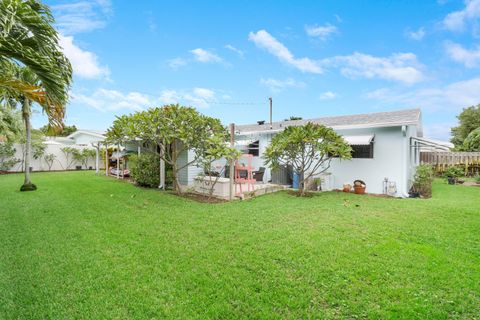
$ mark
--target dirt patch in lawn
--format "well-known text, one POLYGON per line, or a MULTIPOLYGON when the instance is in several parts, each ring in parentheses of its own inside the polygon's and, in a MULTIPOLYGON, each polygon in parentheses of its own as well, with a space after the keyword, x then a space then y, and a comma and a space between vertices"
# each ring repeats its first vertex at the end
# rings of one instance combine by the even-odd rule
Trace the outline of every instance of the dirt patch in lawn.
POLYGON ((186 198, 197 202, 204 203, 222 203, 229 202, 226 200, 213 197, 209 197, 205 195, 190 192, 190 193, 174 194, 180 197, 186 198))
POLYGON ((480 183, 478 183, 474 181, 466 181, 462 184, 465 186, 473 186, 480 187, 480 183))

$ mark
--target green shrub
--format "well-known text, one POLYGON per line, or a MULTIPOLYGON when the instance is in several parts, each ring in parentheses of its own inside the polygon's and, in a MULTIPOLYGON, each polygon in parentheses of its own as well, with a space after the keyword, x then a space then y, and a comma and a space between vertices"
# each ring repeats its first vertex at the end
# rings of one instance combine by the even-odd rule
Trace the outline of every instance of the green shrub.
POLYGON ((443 176, 448 179, 448 178, 452 178, 456 179, 462 176, 464 176, 465 173, 464 169, 458 166, 450 166, 444 171, 443 176))
POLYGON ((12 143, 0 143, 0 172, 5 171, 7 171, 20 161, 19 159, 14 158, 15 153, 16 151, 12 143))
POLYGON ((129 164, 130 172, 131 176, 135 182, 139 185, 144 187, 155 188, 159 187, 160 179, 160 169, 159 165, 160 159, 158 155, 153 153, 143 153, 139 155, 133 155, 129 157, 129 164))
POLYGON ((480 174, 477 174, 475 177, 475 181, 478 183, 480 183, 480 174))
POLYGON ((432 184, 434 177, 434 171, 432 166, 428 165, 419 165, 416 170, 416 171, 412 188, 414 192, 418 192, 420 196, 426 198, 430 198, 432 194, 432 184))

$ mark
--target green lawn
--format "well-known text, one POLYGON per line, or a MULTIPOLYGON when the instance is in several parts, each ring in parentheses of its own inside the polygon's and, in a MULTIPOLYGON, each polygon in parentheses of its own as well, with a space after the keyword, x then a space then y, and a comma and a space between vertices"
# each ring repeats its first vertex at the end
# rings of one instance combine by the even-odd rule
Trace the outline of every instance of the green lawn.
POLYGON ((260 197, 249 201, 218 204, 202 204, 157 191, 137 188, 130 184, 90 173, 71 172, 33 174, 33 181, 39 188, 36 192, 19 193, 22 175, 0 176, 0 319, 204 319, 208 318, 225 319, 299 319, 304 318, 337 319, 377 318, 422 319, 480 319, 480 188, 447 185, 440 181, 435 182, 433 199, 388 199, 337 193, 324 193, 311 198, 298 198, 283 192, 260 197))

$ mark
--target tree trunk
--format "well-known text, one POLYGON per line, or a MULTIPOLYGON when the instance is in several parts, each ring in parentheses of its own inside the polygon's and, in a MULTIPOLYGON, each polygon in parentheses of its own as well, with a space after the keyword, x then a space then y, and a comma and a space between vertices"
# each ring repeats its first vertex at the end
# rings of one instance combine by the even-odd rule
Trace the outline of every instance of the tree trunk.
POLYGON ((173 188, 176 193, 181 193, 181 192, 178 180, 178 176, 177 167, 178 169, 177 162, 177 147, 175 139, 172 144, 172 162, 173 184, 173 188))
POLYGON ((302 197, 305 195, 305 178, 304 180, 305 174, 305 166, 304 161, 302 161, 301 168, 301 169, 298 174, 299 174, 298 180, 299 188, 299 192, 302 197))
POLYGON ((160 174, 159 181, 160 181, 159 186, 159 188, 163 189, 164 191, 166 188, 165 167, 165 153, 166 151, 165 144, 163 141, 160 145, 160 166, 159 170, 160 174))
POLYGON ((26 133, 25 150, 24 175, 25 173, 24 182, 20 190, 23 191, 31 191, 36 190, 36 186, 31 182, 30 177, 30 169, 31 147, 31 130, 30 115, 31 103, 29 99, 24 99, 22 106, 22 114, 25 125, 26 133))
POLYGON ((299 179, 299 192, 301 196, 304 196, 305 194, 304 183, 300 181, 300 177, 299 179))

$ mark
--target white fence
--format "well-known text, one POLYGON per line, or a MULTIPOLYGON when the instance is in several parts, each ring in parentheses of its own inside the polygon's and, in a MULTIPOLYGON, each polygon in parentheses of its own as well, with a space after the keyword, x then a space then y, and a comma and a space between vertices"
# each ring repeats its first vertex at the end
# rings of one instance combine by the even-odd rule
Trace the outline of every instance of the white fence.
MULTIPOLYGON (((85 166, 77 161, 73 160, 72 155, 68 155, 68 160, 66 154, 60 149, 67 147, 72 147, 79 150, 88 149, 93 149, 92 147, 58 144, 46 144, 45 155, 37 159, 31 158, 30 165, 33 171, 45 171, 74 170, 78 166, 82 166, 82 169, 85 169, 85 166), (56 156, 50 169, 44 157, 50 153, 56 156)), ((18 161, 8 172, 23 172, 23 151, 24 149, 22 144, 13 144, 16 151, 14 156, 18 161)), ((90 167, 95 170, 95 157, 91 157, 87 163, 87 169, 90 167)), ((100 154, 100 169, 105 167, 100 154)))

